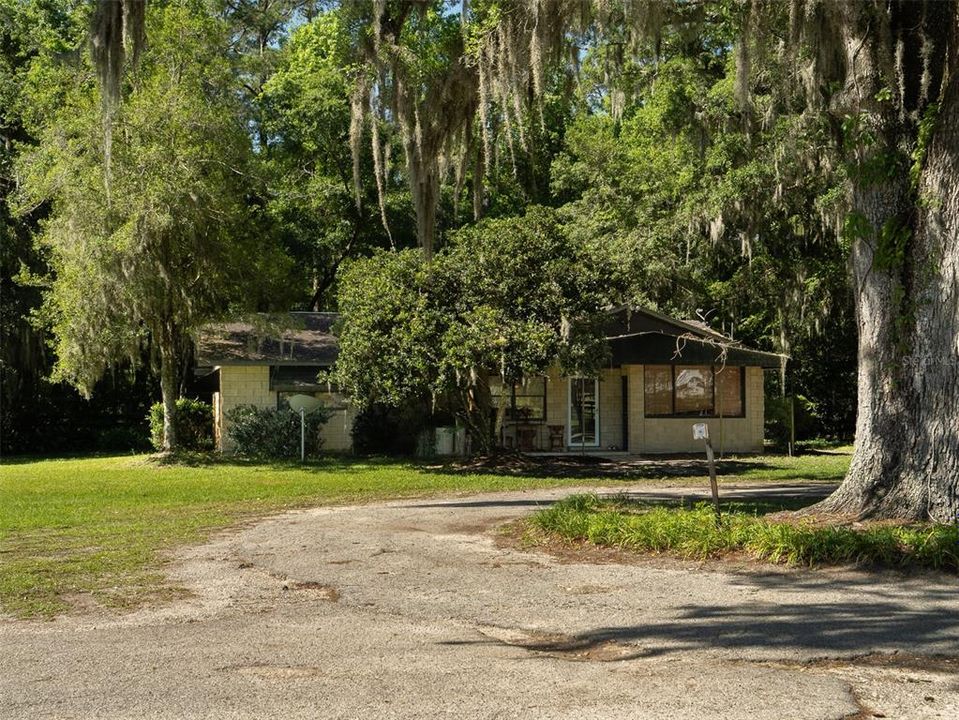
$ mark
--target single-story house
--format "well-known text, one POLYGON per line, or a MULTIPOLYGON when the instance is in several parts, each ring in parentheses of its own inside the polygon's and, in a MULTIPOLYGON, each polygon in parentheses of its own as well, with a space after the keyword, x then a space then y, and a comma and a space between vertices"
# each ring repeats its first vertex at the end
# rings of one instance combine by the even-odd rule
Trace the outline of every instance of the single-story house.
MULTIPOLYGON (((762 452, 764 421, 764 369, 780 369, 784 356, 748 348, 698 322, 677 320, 647 309, 619 308, 611 312, 606 336, 611 350, 609 364, 594 378, 563 377, 555 367, 546 375, 506 389, 497 378, 490 379, 495 403, 506 407, 501 439, 505 446, 528 452, 579 452, 649 454, 699 452, 703 444, 692 437, 692 424, 706 422, 715 449, 730 452, 762 452)), ((272 331, 243 322, 212 326, 200 338, 197 363, 213 378, 216 443, 220 450, 230 451, 225 412, 241 403, 280 408, 291 394, 315 394, 336 410, 322 432, 326 449, 346 451, 351 445, 350 431, 355 414, 347 399, 316 379, 319 373, 333 365, 338 345, 331 328, 337 316, 331 313, 291 313, 291 329, 272 331)))
POLYGON ((226 452, 231 450, 226 412, 240 405, 252 405, 264 408, 281 408, 291 395, 304 394, 316 396, 334 411, 321 431, 324 450, 348 451, 352 444, 351 433, 355 412, 342 395, 318 379, 320 373, 330 368, 337 356, 337 340, 331 329, 338 314, 318 312, 291 312, 288 322, 277 325, 274 319, 264 316, 262 326, 243 321, 208 326, 200 335, 197 346, 197 374, 209 378, 213 387, 214 436, 216 449, 226 452))

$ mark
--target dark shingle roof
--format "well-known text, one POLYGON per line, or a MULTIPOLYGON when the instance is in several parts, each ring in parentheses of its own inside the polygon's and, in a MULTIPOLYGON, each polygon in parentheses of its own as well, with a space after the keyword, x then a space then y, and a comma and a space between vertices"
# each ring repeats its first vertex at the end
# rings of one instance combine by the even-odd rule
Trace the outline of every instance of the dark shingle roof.
POLYGON ((679 320, 648 309, 620 307, 613 310, 607 330, 607 339, 610 344, 613 364, 725 364, 737 366, 758 366, 766 368, 779 368, 785 356, 747 347, 714 330, 701 321, 679 320))
MULTIPOLYGON (((332 330, 339 314, 324 312, 292 312, 278 315, 258 315, 250 322, 211 324, 203 329, 197 342, 197 365, 213 367, 225 365, 266 364, 274 366, 331 366, 337 357, 338 343, 332 330)), ((744 365, 779 368, 784 356, 746 347, 699 322, 678 320, 647 309, 617 308, 611 311, 606 333, 611 349, 613 365, 630 364, 715 364, 744 365)))
POLYGON ((337 357, 338 346, 332 327, 338 317, 338 313, 314 312, 293 312, 275 315, 258 315, 252 321, 211 324, 202 329, 197 342, 197 365, 202 366, 254 364, 330 366, 337 357))

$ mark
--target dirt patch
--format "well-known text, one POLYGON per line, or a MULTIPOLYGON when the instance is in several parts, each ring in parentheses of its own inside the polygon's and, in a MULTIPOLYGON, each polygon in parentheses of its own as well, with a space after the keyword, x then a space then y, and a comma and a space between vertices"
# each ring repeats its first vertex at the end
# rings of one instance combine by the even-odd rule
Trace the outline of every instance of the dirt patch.
POLYGON ((333 602, 338 602, 341 596, 339 591, 334 587, 313 581, 294 581, 283 586, 284 590, 308 593, 326 601, 333 602))
MULTIPOLYGON (((502 453, 495 455, 425 467, 436 472, 474 474, 497 474, 517 476, 579 478, 604 478, 624 480, 641 479, 668 479, 688 477, 702 477, 708 474, 708 464, 701 455, 669 455, 650 457, 631 456, 620 458, 603 457, 594 455, 578 455, 532 456, 515 453, 502 453)), ((719 475, 737 474, 757 465, 755 461, 731 459, 717 461, 716 468, 719 475)))
POLYGON ((829 669, 838 669, 851 666, 879 668, 902 669, 921 671, 959 676, 959 656, 937 655, 924 655, 909 653, 895 652, 891 653, 872 653, 856 656, 841 658, 824 658, 816 659, 803 663, 795 663, 797 667, 829 669))
POLYGON ((521 648, 537 655, 575 662, 611 662, 629 660, 642 657, 646 654, 639 648, 609 639, 585 640, 572 635, 487 626, 479 628, 479 632, 494 641, 505 646, 521 648))

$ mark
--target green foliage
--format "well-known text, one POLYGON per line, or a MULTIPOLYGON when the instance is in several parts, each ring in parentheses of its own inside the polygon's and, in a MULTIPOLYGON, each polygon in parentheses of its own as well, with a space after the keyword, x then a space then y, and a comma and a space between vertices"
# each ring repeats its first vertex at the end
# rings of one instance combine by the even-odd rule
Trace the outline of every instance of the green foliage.
MULTIPOLYGON (((176 402, 173 421, 178 442, 178 449, 188 451, 208 451, 213 449, 213 412, 210 404, 188 398, 179 398, 176 402)), ((150 441, 154 449, 158 451, 163 450, 163 441, 164 407, 162 403, 155 403, 149 410, 150 441)))
POLYGON ((69 65, 52 56, 37 64, 31 78, 34 131, 41 143, 21 157, 18 168, 23 180, 21 205, 25 210, 43 204, 51 209, 38 238, 49 266, 44 302, 35 319, 50 329, 56 357, 53 378, 73 384, 88 396, 105 371, 123 362, 135 368, 148 356, 161 371, 161 388, 170 408, 193 330, 232 307, 253 306, 269 279, 285 275, 286 259, 256 233, 245 197, 250 185, 251 144, 245 130, 223 24, 198 3, 183 1, 149 5, 147 16, 149 47, 123 78, 123 100, 104 122, 101 95, 88 57, 69 65))
MULTIPOLYGON (((288 459, 300 457, 301 431, 301 415, 289 409, 259 408, 252 405, 241 405, 227 411, 228 433, 234 443, 236 452, 241 456, 259 459, 288 459)), ((321 428, 332 414, 328 408, 320 407, 304 416, 305 428, 305 454, 313 459, 318 456, 322 447, 321 428)))
POLYGON ((487 377, 498 374, 507 384, 542 374, 557 360, 567 373, 591 374, 606 355, 602 326, 612 289, 602 279, 607 276, 599 259, 567 238, 549 210, 534 207, 522 218, 488 220, 457 232, 446 247, 427 262, 419 252, 380 253, 349 265, 340 281, 339 304, 342 310, 335 380, 361 408, 376 403, 397 406, 426 397, 453 396, 459 412, 481 450, 489 450, 491 425, 487 377))
POLYGON ((722 523, 717 527, 713 507, 704 503, 690 510, 604 501, 595 496, 574 496, 534 515, 531 521, 534 526, 565 539, 640 552, 667 553, 685 558, 706 559, 741 552, 768 562, 807 566, 849 564, 872 566, 922 567, 959 572, 959 525, 877 525, 860 529, 847 526, 820 525, 810 522, 780 522, 768 520, 756 514, 756 509, 740 504, 726 504, 722 523))
POLYGON ((916 144, 911 156, 912 164, 909 170, 910 187, 912 191, 918 192, 923 167, 930 142, 937 124, 939 109, 939 103, 932 103, 925 110, 919 123, 916 144))
MULTIPOLYGON (((626 64, 630 89, 619 121, 609 113, 580 114, 566 130, 564 150, 552 164, 552 186, 567 233, 576 240, 601 246, 627 289, 625 300, 652 306, 681 317, 695 318, 701 310, 712 326, 747 344, 788 354, 786 392, 807 396, 820 409, 818 433, 848 435, 852 430, 848 408, 855 406, 855 386, 843 368, 855 367, 855 328, 846 262, 851 225, 844 239, 837 237, 845 203, 845 168, 835 161, 831 126, 818 116, 798 114, 773 87, 788 71, 770 57, 745 109, 736 98, 735 81, 736 66, 722 37, 733 28, 710 23, 697 37, 686 40, 666 34, 663 53, 655 65, 626 64), (838 372, 843 382, 836 386, 825 379, 838 372), (824 343, 826 336, 842 340, 824 343)), ((588 74, 602 98, 603 64, 588 74)))

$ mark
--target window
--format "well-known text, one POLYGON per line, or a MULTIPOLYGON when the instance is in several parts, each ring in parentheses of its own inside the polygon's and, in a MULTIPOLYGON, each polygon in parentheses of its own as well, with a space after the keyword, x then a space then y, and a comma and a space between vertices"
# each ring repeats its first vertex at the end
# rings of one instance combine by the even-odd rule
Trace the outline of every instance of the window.
MULTIPOLYGON (((506 388, 510 395, 506 402, 506 419, 519 422, 543 422, 546 418, 546 377, 535 377, 524 382, 514 384, 511 390, 506 388)), ((499 407, 500 399, 504 387, 501 378, 490 378, 490 388, 494 410, 499 407)))
POLYGON ((744 417, 744 367, 688 366, 664 366, 646 366, 644 392, 646 417, 744 417))
POLYGON ((599 408, 598 379, 570 378, 569 383, 569 403, 568 407, 569 425, 568 446, 597 447, 599 443, 599 408))
POLYGON ((673 414, 673 385, 672 366, 645 366, 645 412, 646 416, 667 415, 673 414))
POLYGON ((743 369, 735 367, 723 367, 715 371, 716 405, 716 414, 726 417, 744 417, 743 369))
POLYGON ((674 368, 674 403, 673 414, 680 415, 693 415, 698 416, 714 414, 714 394, 713 371, 710 366, 686 366, 674 368))

